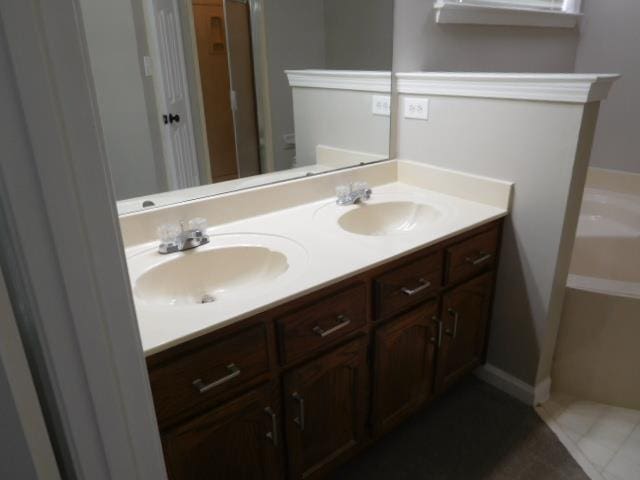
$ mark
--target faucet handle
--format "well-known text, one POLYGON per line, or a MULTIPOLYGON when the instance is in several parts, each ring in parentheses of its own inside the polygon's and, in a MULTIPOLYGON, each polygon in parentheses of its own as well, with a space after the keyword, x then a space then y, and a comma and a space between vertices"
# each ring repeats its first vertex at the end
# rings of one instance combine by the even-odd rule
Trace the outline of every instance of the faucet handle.
POLYGON ((206 231, 208 227, 208 223, 206 219, 201 217, 197 217, 192 219, 188 221, 189 229, 192 230, 196 230, 202 233, 206 232, 206 231))
POLYGON ((164 244, 174 243, 179 235, 180 233, 180 227, 175 224, 162 224, 157 228, 156 232, 161 242, 164 244))
POLYGON ((335 188, 336 194, 339 199, 343 199, 347 197, 351 192, 351 185, 349 184, 347 185, 340 185, 335 188))
POLYGON ((358 192, 363 192, 369 189, 368 184, 367 182, 363 181, 355 181, 353 185, 353 189, 358 192))

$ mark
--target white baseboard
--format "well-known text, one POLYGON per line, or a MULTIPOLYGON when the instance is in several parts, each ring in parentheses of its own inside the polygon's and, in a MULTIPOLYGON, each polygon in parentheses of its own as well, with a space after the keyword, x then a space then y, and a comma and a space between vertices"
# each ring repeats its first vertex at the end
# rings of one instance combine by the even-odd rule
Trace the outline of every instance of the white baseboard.
POLYGON ((477 369, 474 373, 478 378, 528 405, 534 406, 544 402, 549 398, 550 393, 551 381, 550 377, 547 378, 535 386, 535 387, 494 366, 489 364, 485 364, 477 369))
POLYGON ((550 398, 551 392, 551 377, 547 377, 541 382, 536 385, 534 389, 534 406, 543 404, 550 398))

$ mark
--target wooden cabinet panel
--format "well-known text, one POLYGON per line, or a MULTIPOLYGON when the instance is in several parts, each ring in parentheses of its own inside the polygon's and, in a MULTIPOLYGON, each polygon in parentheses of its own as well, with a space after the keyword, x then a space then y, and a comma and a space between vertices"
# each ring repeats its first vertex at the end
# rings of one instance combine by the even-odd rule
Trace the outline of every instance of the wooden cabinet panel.
POLYGON ((431 301, 377 329, 375 335, 375 350, 372 422, 376 434, 388 430, 416 409, 431 395, 434 383, 435 361, 438 337, 437 301, 431 301))
POLYGON ((278 330, 283 362, 288 362, 314 351, 324 345, 328 345, 342 338, 349 333, 365 325, 367 316, 366 306, 366 286, 362 283, 318 301, 307 307, 278 319, 276 323, 278 330))
POLYGON ((493 272, 488 272, 455 288, 443 296, 442 306, 443 338, 438 361, 438 383, 441 390, 446 389, 463 375, 471 371, 481 363, 485 344, 485 339, 490 310, 493 282, 493 272))
POLYGON ((320 476, 331 466, 347 457, 363 440, 368 400, 367 337, 362 337, 338 348, 296 369, 285 376, 285 421, 288 444, 290 479, 299 479, 320 476))
POLYGON ((376 437, 385 433, 480 364, 484 357, 499 239, 500 221, 487 226, 387 265, 371 269, 311 296, 247 320, 247 324, 211 334, 149 359, 150 378, 171 480, 248 479, 269 480, 285 477, 285 459, 290 480, 322 477, 373 440, 366 428, 368 421, 376 437), (280 353, 280 367, 273 360, 275 339, 280 353), (369 363, 368 349, 374 354, 369 363))
POLYGON ((260 389, 252 391, 181 426, 164 434, 163 443, 167 467, 171 480, 274 480, 282 478, 281 468, 282 450, 282 436, 279 430, 280 408, 278 392, 269 385, 260 389))
POLYGON ((160 422, 229 391, 269 371, 268 339, 265 325, 261 323, 247 329, 212 342, 205 347, 188 353, 152 368, 149 375, 157 415, 160 422))
POLYGON ((448 248, 446 253, 447 265, 447 284, 455 283, 479 273, 489 267, 495 265, 497 254, 499 232, 499 228, 494 228, 448 248))
POLYGON ((376 319, 386 319, 406 309, 423 301, 436 293, 441 285, 442 271, 442 251, 426 256, 384 274, 375 279, 376 319))

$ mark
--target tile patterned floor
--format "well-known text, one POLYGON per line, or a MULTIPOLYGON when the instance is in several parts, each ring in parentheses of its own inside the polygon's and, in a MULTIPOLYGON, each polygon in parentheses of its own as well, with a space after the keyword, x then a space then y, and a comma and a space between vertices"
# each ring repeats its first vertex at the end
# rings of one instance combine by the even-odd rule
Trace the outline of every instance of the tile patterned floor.
POLYGON ((332 480, 565 480, 589 480, 589 478, 554 434, 532 409, 500 391, 472 377, 466 380, 381 439, 332 475, 332 480))
POLYGON ((554 393, 549 401, 541 405, 547 414, 559 427, 584 457, 591 463, 603 480, 640 480, 640 411, 621 408, 577 399, 561 393, 554 393))

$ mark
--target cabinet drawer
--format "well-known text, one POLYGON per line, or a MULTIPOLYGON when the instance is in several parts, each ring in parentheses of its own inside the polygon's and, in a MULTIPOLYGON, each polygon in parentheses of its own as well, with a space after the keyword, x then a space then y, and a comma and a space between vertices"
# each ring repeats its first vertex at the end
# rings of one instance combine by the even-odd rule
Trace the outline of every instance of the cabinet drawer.
POLYGON ((454 283, 470 277, 486 268, 495 265, 497 251, 499 230, 496 228, 482 233, 460 243, 447 248, 447 283, 454 283))
POLYGON ((378 277, 374 280, 375 287, 376 319, 386 319, 410 306, 414 305, 435 294, 441 285, 442 271, 442 252, 436 252, 386 273, 378 277))
POLYGON ((278 330, 283 362, 288 362, 308 352, 332 343, 366 324, 367 313, 366 302, 366 288, 364 284, 358 284, 344 291, 325 298, 307 307, 280 318, 276 322, 278 330))
POLYGON ((202 402, 207 401, 246 383, 252 379, 269 371, 268 343, 266 325, 260 324, 243 331, 215 341, 203 348, 187 353, 183 356, 152 368, 149 375, 157 416, 160 421, 184 411, 202 402))

